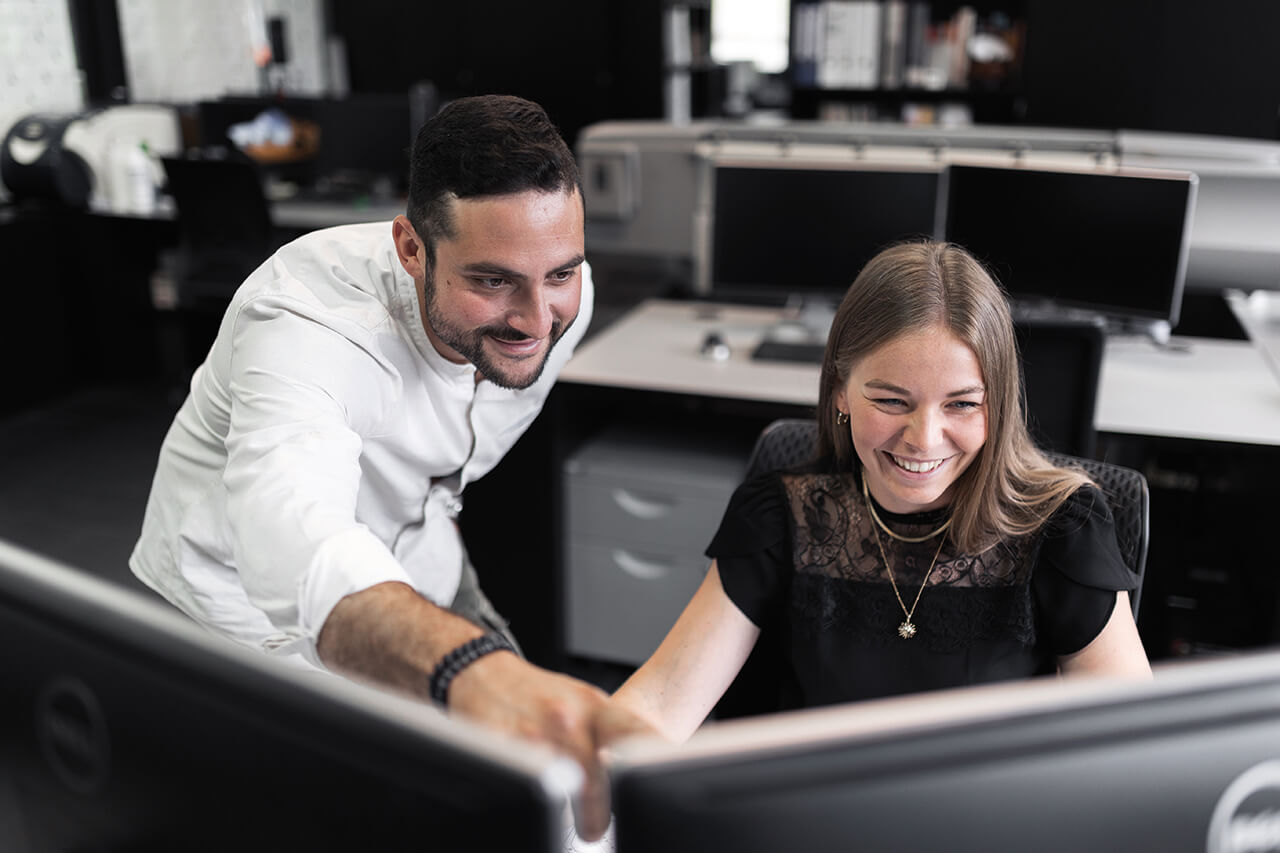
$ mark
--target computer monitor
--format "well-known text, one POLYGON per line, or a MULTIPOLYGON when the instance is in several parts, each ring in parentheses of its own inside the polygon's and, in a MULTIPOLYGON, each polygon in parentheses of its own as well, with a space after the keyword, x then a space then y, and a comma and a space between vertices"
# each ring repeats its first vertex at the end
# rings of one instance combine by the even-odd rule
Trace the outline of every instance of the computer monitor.
POLYGON ((933 236, 937 214, 939 171, 937 165, 855 162, 837 165, 828 163, 722 160, 712 166, 705 245, 700 246, 699 273, 705 295, 718 301, 782 304, 795 299, 815 299, 837 305, 865 263, 881 249, 900 240, 933 236))
POLYGON ((1179 318, 1198 179, 1193 173, 1127 169, 1072 170, 1022 166, 950 164, 942 180, 943 235, 983 260, 1007 289, 1016 310, 1059 314, 1078 313, 1099 315, 1115 325, 1170 330, 1179 318))
POLYGON ((1005 851, 1235 851, 1273 849, 1280 798, 1280 653, 1259 652, 1237 658, 1167 664, 1150 683, 1089 680, 1001 684, 710 724, 683 745, 634 742, 618 745, 613 798, 619 853, 731 850, 741 853, 784 850, 1005 851))
POLYGON ((320 130, 320 142, 314 165, 316 181, 366 192, 382 183, 381 191, 399 195, 408 189, 409 154, 412 143, 410 100, 406 95, 364 93, 337 99, 322 99, 314 106, 314 116, 320 130))
POLYGON ((5 651, 0 680, 0 849, 14 853, 88 851, 369 850, 563 850, 565 799, 582 777, 577 765, 536 746, 477 729, 429 706, 325 674, 298 672, 207 633, 158 600, 0 542, 0 645, 5 651))

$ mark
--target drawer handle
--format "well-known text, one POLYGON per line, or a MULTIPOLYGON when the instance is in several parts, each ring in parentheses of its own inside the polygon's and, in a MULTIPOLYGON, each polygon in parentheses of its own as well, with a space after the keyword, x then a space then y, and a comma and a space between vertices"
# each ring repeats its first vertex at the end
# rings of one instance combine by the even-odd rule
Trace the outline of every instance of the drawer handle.
POLYGON ((613 549, 612 554, 615 563, 626 573, 638 579, 649 581, 658 580, 667 576, 671 567, 666 565, 641 559, 621 549, 613 549))
POLYGON ((611 493, 614 500, 624 511, 635 517, 643 519, 653 519, 667 515, 673 506, 672 502, 642 498, 624 489, 614 488, 611 493))

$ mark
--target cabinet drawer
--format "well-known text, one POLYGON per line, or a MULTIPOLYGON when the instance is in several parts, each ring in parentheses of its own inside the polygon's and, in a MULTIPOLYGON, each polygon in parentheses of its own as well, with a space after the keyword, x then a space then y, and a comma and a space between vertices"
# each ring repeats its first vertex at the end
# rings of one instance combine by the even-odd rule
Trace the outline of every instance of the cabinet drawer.
POLYGON ((574 543, 569 547, 567 573, 567 649, 572 654, 639 665, 654 651, 702 582, 710 561, 696 551, 643 551, 620 546, 574 543))
POLYGON ((664 484, 618 477, 612 483, 571 477, 567 487, 567 533, 569 543, 586 542, 613 544, 645 545, 660 549, 692 550, 701 554, 717 528, 733 487, 692 489, 687 486, 676 489, 664 484))

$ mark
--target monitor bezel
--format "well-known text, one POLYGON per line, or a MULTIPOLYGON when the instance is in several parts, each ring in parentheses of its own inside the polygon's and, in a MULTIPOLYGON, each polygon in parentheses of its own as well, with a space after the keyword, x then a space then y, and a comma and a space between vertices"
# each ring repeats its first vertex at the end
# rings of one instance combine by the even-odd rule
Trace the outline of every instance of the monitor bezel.
MULTIPOLYGON (((778 843, 752 824, 760 805, 791 802, 797 812, 790 830, 798 847, 816 838, 828 849, 848 849, 886 829, 872 821, 893 822, 881 815, 862 816, 841 793, 840 785, 865 786, 873 800, 900 802, 907 813, 916 807, 887 791, 911 792, 914 779, 950 780, 958 797, 977 772, 1044 762, 1034 775, 1050 790, 1043 799, 1031 792, 1042 812, 1017 818, 1065 828, 1089 818, 1071 798, 1072 791, 1094 797, 1107 790, 1107 780, 1056 776, 1068 762, 1078 769, 1092 751, 1129 748, 1149 754, 1168 742, 1186 747, 1186 754, 1166 757, 1189 775, 1172 781, 1179 800, 1196 802, 1195 814, 1179 814, 1183 836, 1189 826, 1220 832, 1235 788, 1259 764, 1276 759, 1270 739, 1231 754, 1215 755, 1216 767, 1196 776, 1197 732, 1235 739, 1262 729, 1280 736, 1280 651, 1263 650, 1226 658, 1177 660, 1156 664, 1154 680, 1042 677, 1035 680, 964 688, 706 724, 684 745, 638 737, 614 748, 613 795, 620 851, 696 849, 697 840, 716 836, 748 852, 778 843), (841 808, 815 813, 812 802, 839 802, 841 808)), ((957 850, 1004 849, 983 847, 990 838, 1008 833, 919 802, 921 826, 903 835, 937 831, 957 850)), ((1116 849, 1146 849, 1121 845, 1126 832, 1142 833, 1156 803, 1146 802, 1133 790, 1120 792, 1108 818, 1116 823, 1116 849)), ((1154 781, 1169 769, 1134 764, 1134 773, 1154 781)), ((1075 849, 1064 835, 1034 849, 1075 849)), ((984 818, 998 821, 999 801, 986 800, 984 818)), ((1205 836, 1194 832, 1187 849, 1204 849, 1205 836)))
MULTIPOLYGON (((385 813, 424 826, 455 810, 461 790, 485 790, 519 804, 508 817, 511 826, 529 830, 528 849, 559 850, 564 840, 566 806, 583 782, 579 765, 548 748, 480 727, 410 697, 319 671, 305 671, 208 633, 162 601, 0 540, 0 632, 28 639, 0 689, 9 723, 0 740, 0 815, 35 790, 69 806, 61 829, 43 825, 49 816, 24 815, 25 824, 0 831, 0 840, 20 851, 27 840, 51 831, 86 843, 79 833, 118 832, 120 828, 99 826, 105 809, 139 802, 135 785, 200 788, 202 770, 214 779, 237 767, 271 759, 250 754, 211 759, 204 743, 180 738, 195 727, 213 743, 234 742, 234 732, 252 732, 255 743, 279 744, 279 756, 295 755, 334 778, 381 780, 398 797, 385 813), (64 712, 50 715, 55 700, 86 722, 75 738, 75 762, 67 762, 48 734, 65 728, 64 712), (154 694, 120 702, 122 683, 162 685, 154 694), (149 778, 156 762, 184 764, 184 778, 149 778), (196 708, 195 719, 166 717, 166 708, 196 708)), ((170 831, 151 828, 151 811, 127 832, 170 831)), ((343 794, 335 790, 330 804, 314 803, 316 809, 338 808, 343 794)), ((474 847, 488 849, 481 832, 474 847)), ((155 821, 173 821, 172 815, 156 815, 155 821)), ((405 846, 423 843, 416 835, 405 846)))

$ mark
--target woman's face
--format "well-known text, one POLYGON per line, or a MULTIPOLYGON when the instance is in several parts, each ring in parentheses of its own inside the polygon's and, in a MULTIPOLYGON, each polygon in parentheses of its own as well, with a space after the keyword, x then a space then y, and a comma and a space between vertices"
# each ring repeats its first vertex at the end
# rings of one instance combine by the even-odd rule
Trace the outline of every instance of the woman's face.
POLYGON ((912 513, 950 505, 955 482, 976 457, 987 437, 987 410, 984 380, 975 352, 943 326, 939 324, 891 340, 855 363, 846 384, 835 396, 836 406, 850 416, 848 427, 871 493, 886 510, 899 513, 912 513))

